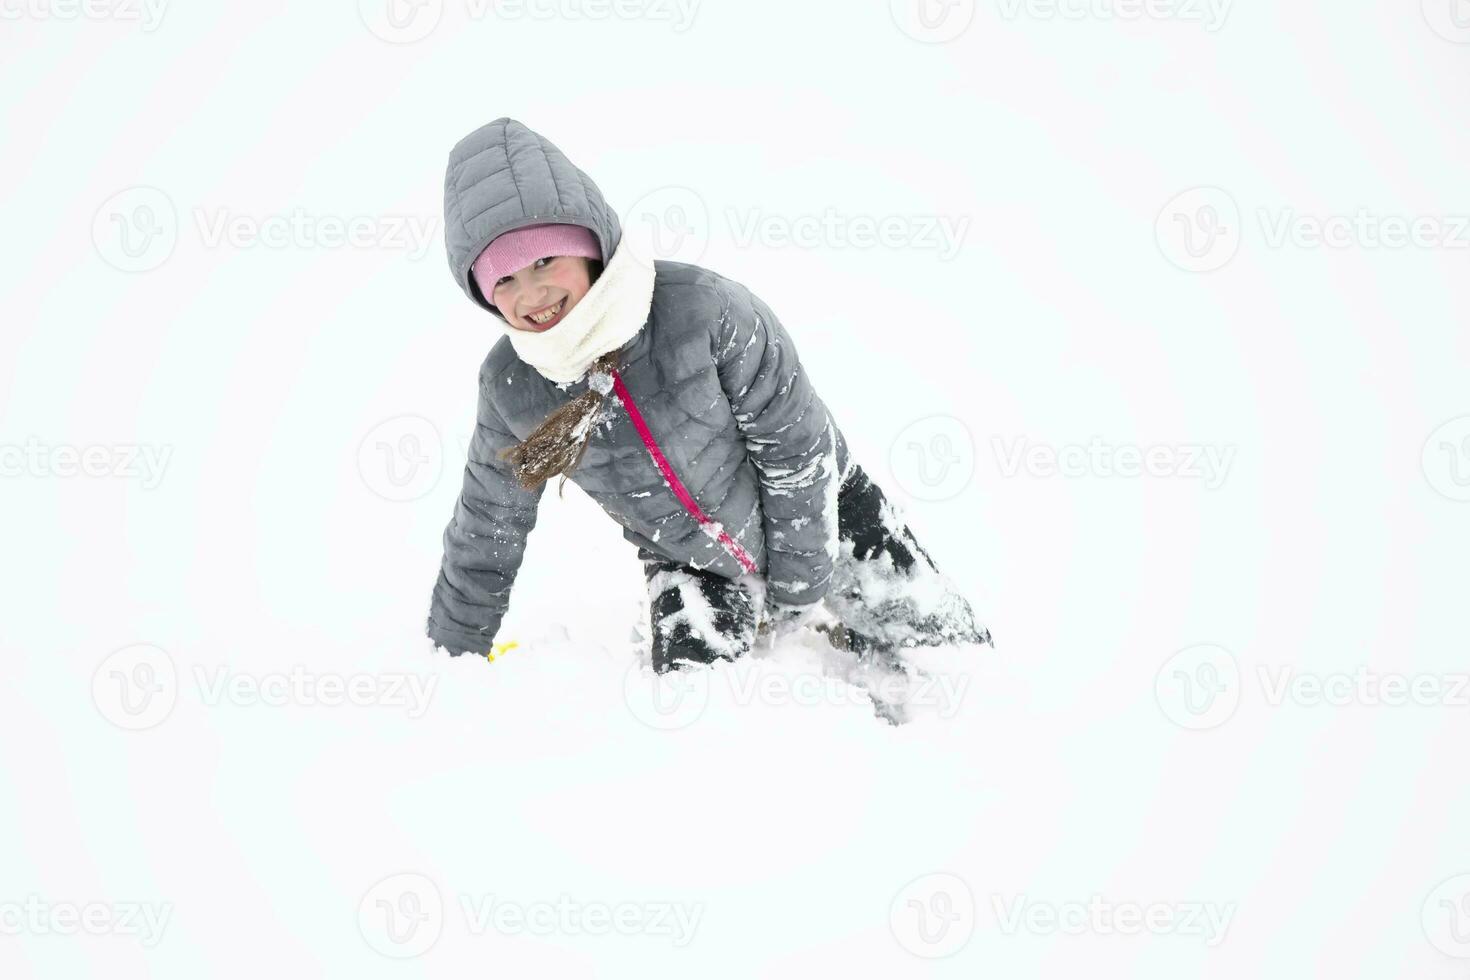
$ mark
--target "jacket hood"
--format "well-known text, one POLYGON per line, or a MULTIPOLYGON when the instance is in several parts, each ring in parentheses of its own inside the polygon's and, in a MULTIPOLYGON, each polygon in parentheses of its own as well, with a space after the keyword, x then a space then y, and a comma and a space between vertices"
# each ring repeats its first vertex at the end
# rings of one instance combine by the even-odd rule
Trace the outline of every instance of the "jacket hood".
POLYGON ((500 234, 528 225, 546 223, 570 223, 591 230, 598 242, 606 265, 621 240, 621 227, 616 212, 609 207, 596 184, 547 139, 518 121, 503 116, 469 133, 451 149, 445 178, 444 229, 450 270, 460 288, 479 306, 505 319, 483 296, 473 280, 471 266, 482 250, 500 234))

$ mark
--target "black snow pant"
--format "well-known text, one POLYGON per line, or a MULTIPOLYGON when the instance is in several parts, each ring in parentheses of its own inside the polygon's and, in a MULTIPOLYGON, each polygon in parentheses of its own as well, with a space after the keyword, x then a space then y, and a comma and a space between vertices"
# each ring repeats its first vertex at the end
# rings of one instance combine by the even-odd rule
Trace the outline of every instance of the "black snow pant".
MULTIPOLYGON (((977 625, 968 603, 952 588, 876 484, 854 462, 838 494, 839 552, 825 604, 841 626, 842 646, 861 654, 909 646, 990 642, 989 632, 977 625)), ((649 556, 643 559, 649 594, 653 668, 661 673, 684 663, 710 663, 717 659, 733 660, 749 652, 756 640, 758 601, 744 585, 717 574, 649 556)))

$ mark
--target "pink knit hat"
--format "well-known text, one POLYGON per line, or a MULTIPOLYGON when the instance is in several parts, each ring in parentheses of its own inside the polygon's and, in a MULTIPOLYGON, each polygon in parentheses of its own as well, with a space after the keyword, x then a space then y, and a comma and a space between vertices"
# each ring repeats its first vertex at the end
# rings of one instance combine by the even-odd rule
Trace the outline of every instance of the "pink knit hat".
POLYGON ((542 223, 505 232, 494 239, 477 257, 472 265, 473 276, 486 301, 494 306, 494 287, 500 277, 511 274, 543 258, 553 256, 578 256, 598 260, 602 259, 600 247, 594 234, 588 229, 577 225, 554 223, 542 223))

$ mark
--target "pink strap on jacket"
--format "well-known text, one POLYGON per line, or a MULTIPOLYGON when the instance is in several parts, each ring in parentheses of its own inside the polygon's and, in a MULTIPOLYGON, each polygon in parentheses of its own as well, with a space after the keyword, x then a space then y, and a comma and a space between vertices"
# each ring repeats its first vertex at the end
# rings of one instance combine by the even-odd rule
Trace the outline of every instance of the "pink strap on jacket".
POLYGON ((715 537, 738 562, 747 573, 756 574, 759 569, 748 553, 716 522, 702 510, 674 471, 659 447, 618 372, 613 369, 611 376, 615 393, 626 409, 633 424, 653 460, 667 484, 688 512, 704 528, 715 537))

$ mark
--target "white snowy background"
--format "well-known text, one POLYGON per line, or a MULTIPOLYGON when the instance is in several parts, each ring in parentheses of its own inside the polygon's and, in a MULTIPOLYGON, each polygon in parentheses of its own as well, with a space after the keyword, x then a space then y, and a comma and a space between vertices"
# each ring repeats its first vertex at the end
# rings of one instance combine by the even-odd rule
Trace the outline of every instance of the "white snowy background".
POLYGON ((1463 977, 1470 973, 1467 596, 1470 537, 1470 241, 1465 108, 1470 8, 1463 0, 1354 4, 1205 0, 827 0, 337 3, 6 0, 0 3, 0 655, 0 977, 514 976, 1463 977), (815 635, 673 690, 630 672, 645 599, 633 548, 575 486, 546 493, 494 663, 432 650, 423 627, 474 416, 477 368, 497 332, 447 276, 440 223, 443 163, 457 138, 502 114, 537 128, 595 180, 629 225, 683 233, 677 254, 745 283, 777 310, 850 444, 994 633, 996 649, 933 652, 948 693, 908 726, 888 727, 852 688, 823 679, 815 635))

